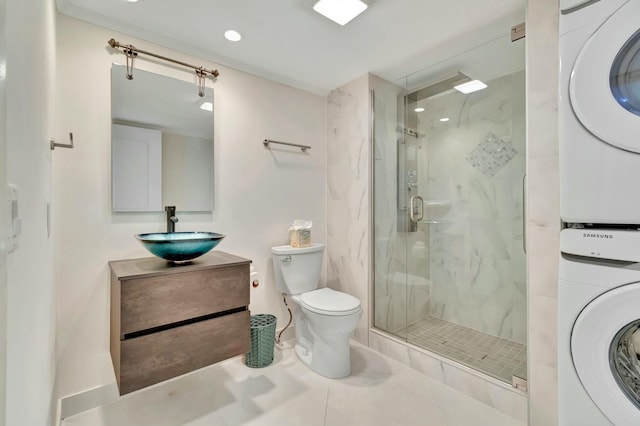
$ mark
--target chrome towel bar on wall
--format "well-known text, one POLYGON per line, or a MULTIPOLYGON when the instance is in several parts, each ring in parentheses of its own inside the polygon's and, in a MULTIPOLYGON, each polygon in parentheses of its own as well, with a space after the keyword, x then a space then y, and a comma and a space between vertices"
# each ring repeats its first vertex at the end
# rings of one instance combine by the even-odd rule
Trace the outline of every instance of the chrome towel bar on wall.
POLYGON ((278 144, 295 147, 300 148, 302 152, 308 152, 306 151, 312 148, 309 146, 298 144, 284 142, 266 139, 262 142, 265 148, 270 148, 270 144, 278 144))

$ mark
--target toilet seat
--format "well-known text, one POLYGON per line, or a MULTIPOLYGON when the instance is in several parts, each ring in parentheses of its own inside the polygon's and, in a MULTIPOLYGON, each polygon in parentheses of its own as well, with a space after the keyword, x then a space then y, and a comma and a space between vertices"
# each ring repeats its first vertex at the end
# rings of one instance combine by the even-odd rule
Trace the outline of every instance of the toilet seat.
POLYGON ((360 312, 360 301, 356 298, 348 294, 333 290, 329 288, 323 288, 301 294, 300 299, 301 305, 309 311, 323 315, 334 316, 344 316, 360 312))

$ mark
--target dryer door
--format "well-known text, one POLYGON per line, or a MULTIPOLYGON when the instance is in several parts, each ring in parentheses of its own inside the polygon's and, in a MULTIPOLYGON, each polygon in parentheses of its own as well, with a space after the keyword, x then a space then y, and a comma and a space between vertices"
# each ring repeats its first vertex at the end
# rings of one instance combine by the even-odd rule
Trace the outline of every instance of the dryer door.
POLYGON ((593 401, 608 419, 615 425, 628 425, 637 424, 640 415, 640 283, 632 283, 611 290, 596 298, 585 307, 576 320, 571 334, 571 353, 576 371, 583 386, 593 401))
POLYGON ((640 0, 630 0, 612 15, 586 42, 577 58, 573 68, 569 86, 571 105, 577 117, 588 130, 602 141, 625 150, 640 153, 640 76, 640 7, 640 0))

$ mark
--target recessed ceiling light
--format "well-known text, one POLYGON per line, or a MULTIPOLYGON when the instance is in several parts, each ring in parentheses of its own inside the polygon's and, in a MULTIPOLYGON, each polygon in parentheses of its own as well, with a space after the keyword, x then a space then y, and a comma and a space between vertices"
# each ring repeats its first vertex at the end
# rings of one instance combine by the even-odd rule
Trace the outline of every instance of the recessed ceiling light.
POLYGON ((422 107, 418 107, 413 110, 416 112, 424 112, 425 110, 426 109, 422 107))
POLYGON ((241 34, 238 32, 234 30, 226 30, 224 34, 225 38, 230 41, 240 41, 242 38, 241 34))
POLYGON ((204 102, 200 105, 200 109, 207 111, 213 111, 213 106, 212 102, 204 102))
POLYGON ((446 122, 450 120, 448 117, 442 117, 444 118, 440 118, 439 121, 444 122, 446 122))
POLYGON ((128 2, 133 3, 138 2, 138 0, 125 0, 128 2))
POLYGON ((479 80, 474 80, 454 86, 454 88, 462 93, 467 94, 487 88, 486 84, 479 80))
POLYGON ((367 9, 368 5, 360 0, 318 0, 313 7, 314 10, 335 22, 341 25, 345 25, 365 10, 367 9))

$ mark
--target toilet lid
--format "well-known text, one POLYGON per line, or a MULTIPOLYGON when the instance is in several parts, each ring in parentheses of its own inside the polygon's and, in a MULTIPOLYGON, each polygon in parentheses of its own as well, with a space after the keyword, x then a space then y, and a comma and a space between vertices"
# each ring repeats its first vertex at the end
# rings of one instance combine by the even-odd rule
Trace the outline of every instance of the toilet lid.
POLYGON ((326 315, 348 315, 354 313, 359 312, 360 308, 360 301, 356 298, 348 294, 333 290, 328 287, 308 292, 302 294, 300 298, 303 307, 313 312, 326 315))

